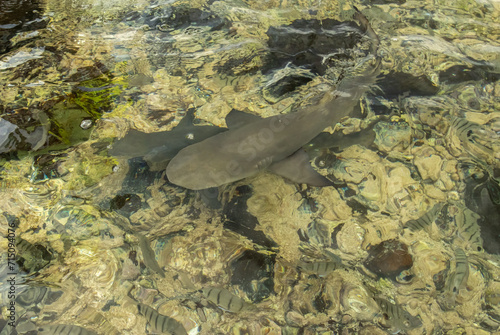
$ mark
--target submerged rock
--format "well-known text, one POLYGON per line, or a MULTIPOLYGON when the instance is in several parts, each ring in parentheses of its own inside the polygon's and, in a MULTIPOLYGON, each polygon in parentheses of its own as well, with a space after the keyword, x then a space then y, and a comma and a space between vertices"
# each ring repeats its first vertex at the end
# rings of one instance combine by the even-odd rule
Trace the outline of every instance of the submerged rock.
POLYGON ((497 81, 499 77, 498 73, 494 73, 488 66, 480 65, 469 66, 463 65, 454 65, 439 73, 439 80, 446 83, 453 84, 464 82, 482 80, 486 79, 488 81, 492 82, 497 81))
POLYGON ((398 304, 394 304, 387 300, 379 297, 378 296, 375 300, 379 306, 382 312, 380 323, 384 328, 388 329, 391 334, 396 334, 402 331, 405 331, 420 327, 422 326, 422 322, 419 317, 412 315, 404 309, 398 304))
POLYGON ((270 103, 274 103, 283 98, 283 96, 290 92, 292 92, 298 87, 306 84, 312 80, 312 76, 303 75, 299 74, 291 74, 278 79, 279 80, 269 82, 265 89, 263 91, 264 98, 270 103))
POLYGON ((33 309, 42 305, 49 305, 53 303, 59 299, 63 294, 63 292, 58 290, 43 286, 30 286, 30 287, 18 295, 16 299, 16 303, 23 307, 27 309, 33 309))
POLYGON ((379 309, 375 301, 366 289, 361 285, 346 282, 343 284, 342 289, 340 293, 340 300, 343 307, 346 312, 357 320, 359 321, 372 320, 378 312, 379 309))
POLYGON ((349 58, 348 50, 354 48, 361 40, 362 34, 356 23, 352 22, 341 22, 331 19, 321 20, 305 20, 301 19, 293 22, 288 26, 270 27, 267 32, 269 38, 268 45, 271 51, 263 71, 274 68, 278 68, 290 63, 297 66, 303 66, 311 69, 313 73, 323 75, 328 67, 335 61, 349 58))
POLYGON ((414 163, 417 168, 419 173, 423 180, 427 180, 436 181, 439 179, 441 170, 443 163, 443 159, 439 155, 433 148, 429 147, 423 147, 416 152, 417 157, 414 159, 414 163))
POLYGON ((230 200, 228 204, 224 207, 223 212, 225 217, 224 228, 228 229, 246 237, 253 242, 267 248, 273 248, 278 247, 276 243, 264 234, 264 232, 256 229, 256 228, 259 223, 256 217, 248 212, 247 200, 252 196, 251 188, 247 186, 241 186, 237 188, 239 195, 230 200))
POLYGON ((156 180, 160 178, 161 172, 156 171, 152 171, 146 161, 139 157, 128 160, 129 168, 124 180, 121 188, 120 193, 125 194, 129 194, 142 193, 150 185, 156 180))
POLYGON ((39 271, 43 268, 49 264, 53 257, 50 251, 45 247, 40 244, 33 244, 17 236, 16 241, 16 245, 18 257, 17 262, 22 270, 30 273, 39 271))
POLYGON ((480 215, 482 219, 476 220, 480 227, 480 235, 483 241, 483 248, 487 253, 500 254, 500 185, 497 178, 495 178, 494 171, 487 171, 481 165, 464 163, 462 167, 466 185, 465 190, 465 204, 470 210, 480 215))
MULTIPOLYGON (((12 40, 16 35, 21 36, 45 27, 48 21, 47 17, 41 17, 40 13, 44 12, 45 3, 44 1, 36 0, 26 0, 12 1, 7 0, 0 3, 0 55, 19 45, 19 44, 12 40)), ((36 36, 39 34, 32 34, 32 36, 36 36)), ((22 45, 26 43, 21 43, 22 45)))
POLYGON ((28 131, 23 129, 13 122, 16 122, 12 120, 9 121, 5 116, 0 119, 0 154, 2 154, 20 150, 27 150, 25 151, 36 149, 45 144, 46 135, 46 129, 39 125, 34 128, 32 123, 26 126, 34 130, 28 131))
POLYGON ((405 149, 410 145, 411 139, 411 130, 409 124, 405 122, 383 122, 383 121, 376 124, 373 129, 376 134, 376 138, 374 142, 377 147, 382 151, 389 152, 393 150, 397 147, 398 151, 401 151, 405 149))
MULTIPOLYGON (((87 140, 89 138, 92 128, 92 124, 85 126, 91 118, 86 111, 76 106, 65 101, 61 97, 57 97, 35 107, 16 109, 13 113, 3 115, 0 119, 0 154, 12 153, 18 151, 24 152, 35 151, 62 150, 87 140)), ((97 116, 92 118, 96 120, 97 116)))
POLYGON ((135 212, 141 208, 141 199, 138 195, 134 194, 124 194, 122 195, 118 195, 113 198, 110 202, 110 209, 115 210, 125 215, 129 215, 135 212))
POLYGON ((409 254, 407 245, 397 240, 392 239, 384 241, 379 244, 372 247, 368 250, 369 255, 365 261, 364 264, 367 269, 381 277, 386 277, 394 280, 402 271, 410 269, 413 265, 413 260, 411 254, 409 254))
POLYGON ((33 182, 38 181, 42 181, 42 180, 58 178, 64 175, 66 172, 61 173, 59 167, 61 163, 68 156, 64 154, 43 154, 35 157, 32 167, 32 173, 29 180, 33 182))
POLYGON ((395 98, 404 94, 409 94, 419 96, 433 96, 439 91, 439 87, 435 86, 426 76, 415 76, 411 74, 400 72, 392 72, 383 77, 378 83, 379 86, 384 93, 384 97, 388 99, 395 98))
POLYGON ((274 275, 275 255, 268 255, 251 250, 245 250, 241 256, 231 262, 232 273, 231 284, 241 286, 249 298, 255 303, 257 303, 274 293, 274 275))

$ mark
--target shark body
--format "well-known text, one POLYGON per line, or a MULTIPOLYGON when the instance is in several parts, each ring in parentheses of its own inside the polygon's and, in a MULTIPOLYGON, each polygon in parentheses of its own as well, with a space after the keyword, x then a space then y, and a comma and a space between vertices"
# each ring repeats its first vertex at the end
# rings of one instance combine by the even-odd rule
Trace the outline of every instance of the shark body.
POLYGON ((375 64, 363 74, 352 78, 344 79, 336 89, 325 92, 317 104, 305 107, 293 113, 259 119, 241 126, 232 128, 229 124, 229 130, 182 149, 169 163, 166 170, 167 176, 171 183, 190 189, 199 190, 219 186, 251 176, 266 168, 293 181, 306 183, 315 186, 326 186, 331 184, 328 180, 320 175, 310 167, 306 154, 301 148, 315 137, 327 127, 334 124, 350 113, 361 97, 375 81, 379 71, 380 60, 377 60, 375 64))
POLYGON ((361 24, 372 41, 371 51, 377 61, 361 75, 343 80, 335 90, 327 90, 317 99, 317 103, 311 106, 304 107, 293 113, 265 118, 246 117, 249 122, 243 125, 239 122, 232 122, 230 114, 226 120, 230 129, 182 149, 169 163, 166 170, 167 177, 171 183, 193 190, 201 190, 216 187, 252 176, 262 170, 266 169, 299 183, 306 183, 313 186, 324 186, 331 185, 330 181, 315 171, 309 164, 307 155, 301 148, 327 127, 336 123, 349 114, 362 96, 375 81, 380 71, 381 60, 376 57, 379 44, 379 39, 366 18, 356 9, 355 17, 361 24), (238 124, 232 127, 231 123, 238 124))
POLYGON ((128 134, 111 149, 110 154, 129 157, 143 156, 150 166, 162 168, 168 163, 166 170, 167 177, 170 182, 182 187, 194 190, 202 190, 216 187, 251 176, 265 169, 298 183, 305 183, 312 186, 332 186, 332 182, 314 170, 309 163, 309 157, 302 147, 313 139, 326 128, 336 123, 349 114, 363 95, 375 81, 380 71, 380 59, 376 58, 379 40, 365 17, 358 10, 354 15, 372 41, 371 51, 376 61, 360 75, 342 80, 336 89, 325 90, 321 95, 316 97, 316 103, 301 108, 293 113, 265 118, 233 110, 225 117, 229 129, 212 126, 193 126, 194 115, 192 109, 173 131, 150 134, 146 134, 135 131, 128 134))

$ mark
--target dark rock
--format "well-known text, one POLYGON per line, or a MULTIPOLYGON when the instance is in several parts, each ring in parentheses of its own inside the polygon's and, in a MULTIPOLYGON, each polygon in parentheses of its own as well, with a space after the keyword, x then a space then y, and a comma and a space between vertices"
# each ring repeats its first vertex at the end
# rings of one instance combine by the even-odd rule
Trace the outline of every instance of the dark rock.
POLYGON ((109 73, 109 71, 105 65, 98 61, 94 65, 90 66, 82 67, 77 69, 76 72, 67 77, 64 81, 69 82, 76 82, 78 83, 94 79, 104 74, 109 73))
POLYGON ((437 291, 441 291, 444 289, 446 281, 447 276, 448 278, 449 272, 449 267, 450 265, 448 261, 447 267, 434 275, 433 278, 433 280, 435 287, 437 291))
POLYGON ((141 208, 141 199, 138 195, 134 194, 124 194, 122 195, 118 195, 113 198, 110 203, 110 209, 118 211, 121 213, 129 215, 135 212, 141 208))
MULTIPOLYGON (((368 211, 369 208, 365 205, 361 203, 356 199, 348 199, 347 201, 346 199, 346 204, 353 209, 353 212, 363 215, 367 215, 368 211)), ((345 192, 348 193, 350 192, 345 192)))
POLYGON ((331 248, 336 249, 338 249, 339 248, 337 240, 337 236, 338 234, 342 229, 344 225, 343 223, 338 225, 337 225, 334 229, 331 234, 331 238, 332 242, 331 248))
POLYGON ((264 90, 264 95, 267 100, 272 103, 280 99, 289 92, 293 92, 298 87, 306 84, 313 79, 311 77, 295 75, 291 75, 283 78, 264 90))
POLYGON ((277 244, 268 237, 261 231, 255 229, 259 223, 256 217, 249 213, 247 209, 247 200, 252 196, 252 189, 248 186, 241 186, 237 188, 238 195, 232 198, 223 208, 223 214, 225 218, 224 224, 224 228, 237 233, 247 238, 253 242, 267 248, 276 248, 277 244))
POLYGON ((293 22, 288 26, 274 27, 270 27, 267 32, 269 38, 268 45, 270 49, 270 53, 267 58, 266 64, 262 70, 264 74, 269 70, 283 67, 290 63, 294 65, 310 69, 316 74, 323 75, 328 67, 337 59, 347 59, 350 57, 346 54, 345 50, 354 48, 361 40, 362 34, 361 30, 355 22, 341 22, 331 19, 321 20, 305 20, 301 19, 293 22), (331 54, 336 56, 325 56, 331 54))
POLYGON ((241 256, 234 260, 230 264, 232 272, 231 284, 240 286, 254 303, 257 303, 268 297, 272 294, 274 294, 274 283, 273 279, 274 275, 275 255, 270 255, 264 254, 251 250, 245 250, 241 255, 241 256))
POLYGON ((33 169, 31 176, 31 181, 39 181, 48 179, 52 179, 61 177, 58 167, 67 156, 66 154, 53 154, 55 155, 47 154, 43 154, 41 155, 35 156, 33 164, 33 169))
MULTIPOLYGON (((264 63, 262 67, 257 67, 253 59, 257 57, 262 57, 262 53, 257 52, 237 58, 231 57, 213 68, 222 75, 232 76, 255 73, 259 71, 265 74, 271 71, 289 66, 293 66, 311 70, 312 74, 324 75, 327 69, 338 61, 351 58, 348 50, 354 48, 361 40, 363 34, 355 22, 342 22, 329 19, 325 20, 297 20, 286 26, 272 27, 267 30, 269 51, 263 59, 264 63)), ((295 90, 310 81, 312 77, 292 73, 281 79, 271 87, 263 91, 267 100, 273 102, 284 94, 295 90)))
POLYGON ((377 245, 373 246, 368 250, 369 254, 363 265, 369 270, 379 276, 389 278, 393 280, 403 271, 411 268, 413 264, 412 256, 408 253, 408 247, 402 242, 393 239, 384 241, 377 245))
POLYGON ((15 302, 27 309, 33 308, 34 306, 41 305, 49 305, 53 303, 59 299, 63 295, 63 291, 55 290, 48 287, 42 286, 31 286, 17 296, 17 297, 15 302))
POLYGON ((387 101, 399 101, 402 97, 415 96, 433 96, 439 91, 440 87, 436 86, 425 76, 415 76, 409 73, 395 72, 391 72, 377 81, 377 88, 370 92, 367 93, 367 97, 370 102, 370 110, 374 112, 377 115, 391 115, 400 113, 400 111, 397 107, 393 105, 389 107, 387 101))
POLYGON ((480 234, 483 241, 483 249, 487 252, 493 254, 500 254, 500 183, 495 171, 489 172, 477 164, 471 163, 462 163, 461 168, 465 178, 464 179, 466 185, 464 195, 466 205, 470 210, 482 216, 478 221, 480 228, 480 234))
POLYGON ((411 74, 399 72, 391 72, 381 78, 377 83, 387 100, 388 99, 395 99, 402 95, 429 96, 433 96, 439 91, 439 87, 435 86, 426 76, 415 76, 411 74))
POLYGON ((250 74, 254 74, 259 71, 259 67, 253 62, 254 57, 258 56, 257 52, 250 55, 246 55, 240 58, 235 55, 233 55, 228 59, 221 62, 214 66, 214 70, 220 74, 224 76, 232 76, 250 74))
MULTIPOLYGON (((21 32, 31 31, 43 28, 47 25, 48 20, 41 18, 40 13, 44 13, 44 1, 38 0, 2 0, 0 3, 0 54, 5 53, 12 49, 12 45, 10 41, 12 37, 21 32)), ((19 47, 23 44, 18 44, 17 47, 19 47)))
POLYGON ((143 193, 146 188, 152 184, 156 180, 160 178, 163 171, 151 171, 146 161, 140 157, 136 157, 128 160, 129 168, 128 172, 123 182, 121 191, 119 192, 123 194, 132 193, 143 193))
POLYGON ((439 80, 444 83, 451 84, 466 82, 471 81, 476 81, 485 80, 489 82, 494 82, 500 80, 500 73, 495 73, 492 68, 486 65, 476 65, 471 67, 463 65, 454 65, 439 74, 439 80))
POLYGON ((16 245, 18 257, 17 262, 22 270, 28 273, 32 273, 37 272, 49 264, 52 259, 52 255, 45 247, 40 244, 32 244, 22 238, 16 237, 16 245))
POLYGON ((331 307, 333 303, 330 299, 328 292, 325 292, 325 285, 323 284, 322 283, 320 291, 318 293, 314 298, 312 302, 313 307, 320 313, 327 313, 327 310, 331 307))
POLYGON ((177 29, 181 29, 196 25, 197 26, 206 26, 211 27, 211 31, 219 30, 223 28, 229 26, 229 20, 220 17, 214 13, 210 11, 205 11, 198 8, 189 8, 181 6, 178 6, 174 8, 171 16, 164 21, 168 26, 177 29))

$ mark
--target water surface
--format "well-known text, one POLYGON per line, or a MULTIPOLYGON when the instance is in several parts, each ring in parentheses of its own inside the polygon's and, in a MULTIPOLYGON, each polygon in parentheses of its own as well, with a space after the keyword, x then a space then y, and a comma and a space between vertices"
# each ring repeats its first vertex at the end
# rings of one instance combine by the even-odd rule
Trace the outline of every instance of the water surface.
MULTIPOLYGON (((378 1, 372 2, 298 1, 122 1, 3 1, 0 5, 0 249, 1 334, 55 334, 83 329, 98 334, 139 334, 165 332, 199 334, 457 334, 483 334, 499 332, 500 174, 500 83, 500 4, 496 1, 378 1), (349 118, 330 128, 305 147, 316 170, 334 181, 335 187, 318 188, 295 184, 268 172, 218 188, 218 193, 199 193, 171 185, 164 177, 164 159, 151 164, 151 152, 137 153, 133 141, 121 155, 109 149, 130 130, 147 133, 166 132, 176 128, 184 117, 194 112, 196 126, 225 127, 225 116, 233 109, 267 117, 313 103, 322 90, 335 87, 344 77, 356 76, 370 61, 370 42, 352 18, 355 6, 365 14, 381 40, 379 52, 384 67, 377 84, 360 102, 349 118), (16 312, 10 313, 11 300, 16 312)), ((165 145, 159 137, 152 137, 152 147, 165 145)))

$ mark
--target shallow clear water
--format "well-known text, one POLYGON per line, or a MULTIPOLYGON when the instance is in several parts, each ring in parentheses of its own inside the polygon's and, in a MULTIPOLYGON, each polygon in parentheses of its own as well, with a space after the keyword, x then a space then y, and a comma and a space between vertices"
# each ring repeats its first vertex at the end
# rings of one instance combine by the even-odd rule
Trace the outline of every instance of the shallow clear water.
POLYGON ((16 1, 0 3, 0 251, 1 334, 77 334, 82 329, 99 334, 189 333, 194 334, 499 334, 500 324, 500 113, 500 3, 496 1, 381 1, 360 3, 318 1, 140 1, 16 1), (371 62, 370 41, 355 22, 353 4, 367 17, 380 40, 381 74, 349 115, 304 146, 314 167, 335 184, 324 188, 297 184, 266 171, 208 192, 190 191, 167 182, 164 167, 180 148, 221 131, 227 114, 233 109, 267 117, 315 105, 324 92, 357 75, 371 62))

